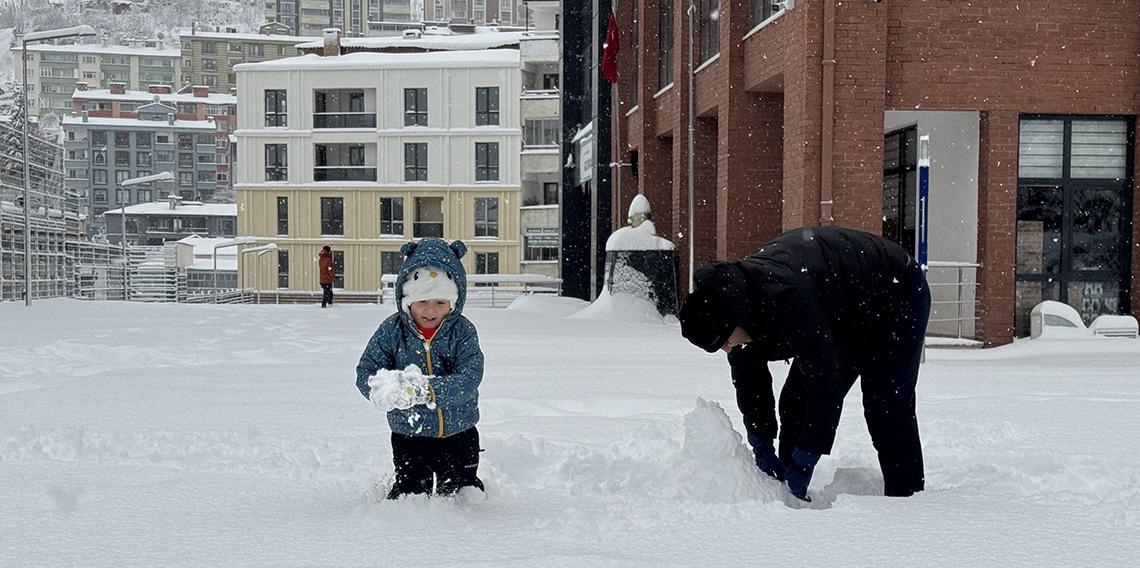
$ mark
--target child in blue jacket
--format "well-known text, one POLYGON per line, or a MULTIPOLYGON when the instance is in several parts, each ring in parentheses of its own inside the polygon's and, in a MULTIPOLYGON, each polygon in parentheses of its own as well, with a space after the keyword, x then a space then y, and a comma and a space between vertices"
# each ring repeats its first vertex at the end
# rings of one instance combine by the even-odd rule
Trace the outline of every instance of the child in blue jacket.
POLYGON ((449 243, 435 237, 405 244, 401 251, 405 258, 394 291, 398 310, 377 328, 357 365, 357 386, 362 394, 388 413, 396 479, 387 497, 392 500, 408 494, 430 494, 434 488, 437 494, 450 495, 467 486, 485 489, 477 474, 480 448, 476 424, 479 418, 478 388, 483 376, 484 359, 474 325, 462 315, 466 294, 466 274, 460 260, 468 250, 460 240, 449 243))

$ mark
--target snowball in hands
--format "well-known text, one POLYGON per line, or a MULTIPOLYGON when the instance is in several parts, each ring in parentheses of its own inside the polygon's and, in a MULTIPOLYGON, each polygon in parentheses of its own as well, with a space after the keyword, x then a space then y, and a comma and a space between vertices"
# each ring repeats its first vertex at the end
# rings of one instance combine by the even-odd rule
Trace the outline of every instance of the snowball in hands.
POLYGON ((430 377, 423 375, 419 367, 413 364, 402 371, 382 369, 369 378, 370 400, 381 410, 386 412, 395 409, 405 410, 420 404, 428 404, 430 399, 428 383, 430 377))

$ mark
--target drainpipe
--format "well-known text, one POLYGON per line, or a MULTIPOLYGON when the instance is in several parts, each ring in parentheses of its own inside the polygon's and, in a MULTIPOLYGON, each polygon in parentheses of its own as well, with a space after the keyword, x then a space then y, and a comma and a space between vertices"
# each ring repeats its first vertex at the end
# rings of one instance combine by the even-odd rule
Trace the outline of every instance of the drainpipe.
POLYGON ((833 210, 833 170, 835 99, 834 91, 835 81, 835 0, 825 0, 823 11, 823 53, 821 62, 822 70, 822 107, 821 111, 822 131, 820 194, 820 226, 834 225, 833 210))
POLYGON ((690 294, 693 290, 694 284, 695 258, 695 244, 694 221, 695 209, 694 186, 694 139, 695 121, 694 117, 695 81, 693 42, 694 17, 696 12, 696 5, 694 0, 690 0, 687 11, 688 19, 688 78, 687 165, 687 190, 688 212, 687 218, 688 250, 688 290, 690 294))

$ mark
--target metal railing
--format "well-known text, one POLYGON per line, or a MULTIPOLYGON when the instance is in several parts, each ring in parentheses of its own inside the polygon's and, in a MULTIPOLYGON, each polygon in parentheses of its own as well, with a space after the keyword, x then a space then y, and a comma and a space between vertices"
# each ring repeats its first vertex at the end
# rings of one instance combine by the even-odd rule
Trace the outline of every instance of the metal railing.
POLYGON ((932 298, 932 308, 928 326, 928 335, 941 335, 955 337, 959 339, 974 339, 976 335, 976 323, 978 319, 976 305, 977 272, 981 265, 976 263, 948 261, 929 261, 925 268, 932 298))
MULTIPOLYGON (((561 295, 562 279, 534 274, 467 274, 468 285, 465 307, 482 307, 501 308, 507 306, 520 296, 538 294, 561 295)), ((394 302, 395 294, 396 274, 386 274, 381 277, 381 297, 383 303, 394 302)))

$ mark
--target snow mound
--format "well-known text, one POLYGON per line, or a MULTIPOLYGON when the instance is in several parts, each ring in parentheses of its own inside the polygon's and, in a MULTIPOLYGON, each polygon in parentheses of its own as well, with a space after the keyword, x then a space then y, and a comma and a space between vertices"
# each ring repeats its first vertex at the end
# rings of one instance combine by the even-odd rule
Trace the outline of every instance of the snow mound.
POLYGON ((783 507, 782 484, 764 477, 755 467, 751 455, 722 407, 717 403, 698 399, 695 408, 684 417, 684 436, 680 444, 674 439, 675 432, 659 424, 647 425, 619 443, 603 449, 555 444, 545 440, 512 436, 506 440, 490 438, 485 441, 487 459, 480 464, 481 473, 490 493, 514 500, 538 492, 553 497, 561 492, 577 500, 589 497, 632 503, 648 497, 659 501, 723 504, 759 501, 776 503, 783 507))
POLYGON ((672 316, 662 316, 653 303, 645 299, 624 293, 611 294, 606 288, 602 292, 591 305, 580 311, 569 316, 573 319, 600 320, 610 320, 628 322, 661 323, 673 323, 677 319, 672 316))
POLYGON ((586 301, 577 298, 547 295, 543 294, 520 295, 505 309, 553 315, 552 316, 564 317, 580 311, 587 305, 586 301))

